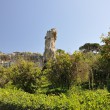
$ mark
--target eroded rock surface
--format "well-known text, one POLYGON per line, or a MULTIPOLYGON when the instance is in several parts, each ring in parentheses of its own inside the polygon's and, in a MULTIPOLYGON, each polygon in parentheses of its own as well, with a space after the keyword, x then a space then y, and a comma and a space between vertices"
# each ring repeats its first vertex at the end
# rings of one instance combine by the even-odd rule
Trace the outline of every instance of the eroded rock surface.
POLYGON ((55 59, 55 50, 56 52, 55 46, 55 42, 57 38, 57 32, 55 28, 50 29, 52 30, 47 31, 47 33, 45 37, 45 45, 44 58, 44 62, 48 61, 50 59, 55 59))

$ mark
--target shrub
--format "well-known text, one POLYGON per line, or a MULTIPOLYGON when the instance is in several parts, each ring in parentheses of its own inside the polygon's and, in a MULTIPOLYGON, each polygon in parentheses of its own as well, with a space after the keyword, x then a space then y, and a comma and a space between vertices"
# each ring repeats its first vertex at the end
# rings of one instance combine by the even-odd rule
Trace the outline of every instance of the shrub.
POLYGON ((49 81, 52 83, 53 87, 60 87, 62 89, 69 88, 71 84, 71 68, 72 64, 71 63, 71 59, 69 55, 67 54, 60 54, 62 55, 57 55, 56 60, 57 61, 52 61, 48 62, 47 67, 48 72, 49 76, 49 81))
POLYGON ((10 73, 10 68, 5 68, 1 66, 0 67, 0 87, 5 87, 5 83, 6 84, 11 80, 10 73))
POLYGON ((34 63, 25 61, 19 61, 17 64, 12 67, 12 74, 13 74, 12 78, 13 84, 17 86, 17 87, 22 89, 26 92, 33 93, 35 93, 36 89, 39 87, 40 79, 40 75, 41 71, 34 63))
POLYGON ((59 95, 60 96, 52 95, 48 95, 48 96, 44 94, 38 94, 36 95, 27 93, 22 91, 7 89, 0 89, 0 110, 109 110, 110 108, 110 95, 107 91, 103 90, 91 91, 84 91, 80 90, 73 88, 70 93, 70 90, 67 95, 63 94, 59 95))

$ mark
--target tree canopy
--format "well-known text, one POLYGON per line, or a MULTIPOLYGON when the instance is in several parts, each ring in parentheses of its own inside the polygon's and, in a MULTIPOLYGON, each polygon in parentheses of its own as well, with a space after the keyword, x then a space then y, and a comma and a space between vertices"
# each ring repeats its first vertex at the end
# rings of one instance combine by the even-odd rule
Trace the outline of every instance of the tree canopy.
POLYGON ((80 50, 84 52, 99 52, 101 47, 100 44, 96 43, 85 43, 83 46, 79 47, 79 51, 80 50))

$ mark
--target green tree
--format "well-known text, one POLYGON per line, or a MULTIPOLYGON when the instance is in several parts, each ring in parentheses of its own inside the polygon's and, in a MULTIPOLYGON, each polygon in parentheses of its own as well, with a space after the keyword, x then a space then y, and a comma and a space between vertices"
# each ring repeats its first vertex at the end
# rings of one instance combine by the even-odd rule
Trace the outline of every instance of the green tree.
POLYGON ((106 73, 104 73, 106 77, 106 82, 108 86, 108 90, 110 88, 109 84, 110 86, 109 82, 110 83, 109 79, 110 81, 110 36, 106 36, 108 37, 104 37, 103 36, 102 41, 104 44, 102 47, 101 53, 102 57, 102 62, 103 64, 102 65, 104 66, 104 70, 102 70, 106 73))
MULTIPOLYGON (((89 82, 89 79, 92 77, 92 81, 93 77, 91 76, 90 71, 91 69, 89 63, 86 58, 84 53, 80 52, 76 52, 72 55, 66 54, 67 53, 58 55, 57 54, 56 61, 52 61, 52 60, 47 63, 47 68, 49 75, 49 79, 53 86, 55 87, 59 87, 63 89, 67 88, 68 89, 73 85, 75 84, 78 85, 82 84, 86 82, 89 82)), ((93 82, 91 81, 91 83, 90 84, 93 82)))
POLYGON ((83 46, 79 47, 79 51, 80 50, 84 52, 99 52, 101 47, 98 43, 85 43, 83 46))
POLYGON ((69 88, 71 83, 71 79, 70 81, 71 77, 71 67, 72 65, 70 56, 67 54, 61 54, 56 56, 56 61, 52 61, 52 60, 47 63, 47 68, 49 71, 48 70, 49 74, 49 79, 53 86, 54 87, 60 87, 62 89, 69 88))
POLYGON ((65 54, 65 51, 61 49, 57 49, 56 53, 59 55, 64 54, 65 54))
POLYGON ((96 54, 95 54, 92 52, 86 52, 88 53, 84 53, 85 58, 85 62, 88 64, 89 70, 89 88, 91 88, 91 89, 95 87, 96 83, 96 82, 100 82, 99 78, 100 76, 98 73, 100 66, 100 61, 101 57, 100 53, 96 54))
POLYGON ((76 81, 76 84, 81 84, 85 82, 88 82, 89 78, 89 66, 85 59, 86 59, 84 55, 84 53, 80 52, 74 52, 73 56, 72 65, 72 70, 71 68, 72 74, 74 78, 75 79, 73 79, 75 83, 76 81))
POLYGON ((13 84, 17 86, 17 87, 22 89, 27 92, 31 93, 35 93, 36 89, 40 86, 40 77, 41 71, 34 63, 22 60, 23 61, 18 61, 17 64, 12 67, 12 71, 13 75, 12 80, 13 78, 13 84))
POLYGON ((6 84, 10 81, 11 81, 11 72, 10 68, 6 68, 2 66, 0 66, 0 87, 5 87, 6 84))

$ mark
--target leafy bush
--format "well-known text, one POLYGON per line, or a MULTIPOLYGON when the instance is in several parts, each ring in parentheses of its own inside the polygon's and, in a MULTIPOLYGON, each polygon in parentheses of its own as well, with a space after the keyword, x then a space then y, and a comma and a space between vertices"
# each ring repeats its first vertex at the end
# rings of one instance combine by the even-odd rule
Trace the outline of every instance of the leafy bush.
POLYGON ((71 76, 72 78, 71 71, 71 67, 72 65, 70 56, 67 54, 60 54, 62 55, 57 55, 56 60, 57 61, 52 61, 48 62, 47 67, 47 71, 49 75, 49 81, 52 83, 53 87, 59 87, 63 89, 65 88, 69 88, 71 83, 71 76))
POLYGON ((10 68, 5 68, 1 66, 0 67, 0 87, 5 87, 5 83, 6 84, 11 80, 10 73, 10 68))
POLYGON ((77 84, 81 84, 85 82, 89 82, 90 71, 90 67, 89 63, 91 62, 87 62, 85 57, 84 53, 78 52, 76 52, 72 55, 70 55, 65 53, 61 53, 56 57, 56 61, 54 61, 50 60, 47 64, 47 72, 49 77, 49 81, 52 83, 53 87, 58 87, 59 89, 59 87, 63 89, 68 89, 73 85, 77 84))
POLYGON ((59 95, 60 96, 52 95, 48 95, 48 96, 44 94, 36 94, 38 95, 31 94, 24 92, 16 90, 6 89, 0 89, 0 110, 109 110, 110 108, 110 94, 105 90, 89 91, 90 90, 84 91, 80 90, 82 89, 76 89, 75 87, 68 91, 67 95, 63 94, 59 95))
POLYGON ((34 63, 25 61, 23 60, 24 61, 19 61, 17 64, 12 67, 12 76, 13 74, 12 78, 13 84, 17 86, 17 87, 22 89, 26 92, 33 93, 35 93, 36 89, 39 87, 40 79, 41 70, 37 67, 34 63))

